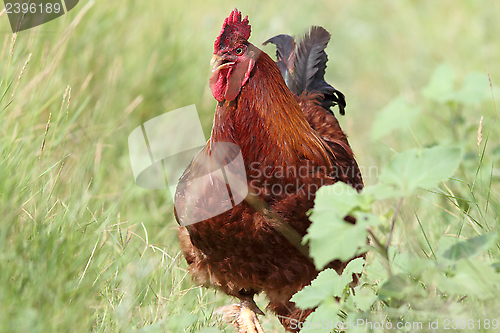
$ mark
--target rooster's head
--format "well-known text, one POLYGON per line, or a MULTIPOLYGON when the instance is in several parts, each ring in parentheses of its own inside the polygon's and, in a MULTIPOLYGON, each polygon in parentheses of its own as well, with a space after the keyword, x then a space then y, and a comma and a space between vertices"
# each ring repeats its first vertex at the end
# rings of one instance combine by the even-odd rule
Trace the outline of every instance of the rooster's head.
POLYGON ((225 20, 220 34, 214 44, 214 55, 212 59, 213 73, 210 82, 210 87, 213 95, 217 101, 222 102, 226 100, 230 101, 235 99, 248 79, 254 66, 260 50, 248 42, 251 30, 247 16, 242 20, 241 13, 235 8, 225 20))

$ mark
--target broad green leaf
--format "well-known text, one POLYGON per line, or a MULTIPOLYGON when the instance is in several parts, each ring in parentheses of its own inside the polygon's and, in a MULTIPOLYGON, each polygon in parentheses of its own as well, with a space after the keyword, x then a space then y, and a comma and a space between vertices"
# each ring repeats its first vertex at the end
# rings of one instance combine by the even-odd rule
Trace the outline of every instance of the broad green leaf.
POLYGON ((360 274, 363 270, 365 262, 365 259, 361 258, 356 258, 348 263, 343 272, 343 275, 351 274, 353 273, 360 274))
POLYGON ((352 258, 357 254, 359 248, 366 243, 367 234, 366 227, 359 223, 354 225, 336 217, 336 216, 322 214, 320 215, 314 215, 310 218, 313 222, 304 238, 304 242, 309 242, 310 253, 317 268, 321 269, 334 259, 338 259, 342 261, 347 261, 352 258))
POLYGON ((402 95, 393 100, 377 114, 372 127, 372 139, 378 140, 392 132, 393 130, 400 129, 408 129, 414 118, 419 112, 418 108, 410 105, 402 95))
POLYGON ((483 253, 495 245, 495 244, 499 235, 495 232, 492 232, 485 234, 471 238, 465 240, 454 237, 447 237, 451 239, 451 245, 444 250, 439 251, 438 253, 440 257, 449 260, 458 260, 464 258, 472 258, 483 253))
POLYGON ((382 283, 379 291, 378 298, 382 300, 386 300, 390 298, 394 298, 398 299, 400 298, 404 298, 415 289, 415 285, 413 281, 411 281, 406 275, 401 274, 397 275, 393 275, 387 280, 382 283))
POLYGON ((379 256, 376 256, 374 260, 371 264, 367 265, 365 269, 367 277, 368 277, 370 281, 376 281, 383 280, 387 278, 388 278, 388 273, 386 267, 384 266, 386 263, 385 259, 383 259, 379 256))
POLYGON ((356 225, 367 227, 365 226, 374 226, 378 225, 380 221, 380 217, 379 216, 372 213, 370 213, 359 211, 355 211, 351 213, 356 219, 356 225))
POLYGON ((405 251, 400 253, 398 252, 395 256, 391 263, 392 263, 393 273, 396 274, 404 274, 415 277, 420 275, 425 269, 435 266, 434 261, 427 259, 420 258, 408 251, 405 251))
POLYGON ((364 312, 350 312, 347 316, 347 318, 342 322, 340 332, 357 333, 381 333, 385 332, 381 329, 376 327, 373 327, 375 322, 380 323, 386 319, 378 318, 377 314, 368 314, 364 312))
POLYGON ((368 286, 357 286, 355 289, 355 293, 352 297, 355 304, 358 309, 362 311, 369 311, 374 302, 377 300, 377 297, 373 289, 372 289, 368 286))
POLYGON ((451 177, 460 164, 461 158, 461 152, 459 148, 452 148, 440 146, 436 146, 421 150, 413 149, 405 151, 394 157, 382 171, 379 178, 382 183, 394 186, 404 196, 410 195, 418 188, 431 189, 437 186, 440 181, 444 181, 451 177))
POLYGON ((370 196, 378 200, 382 200, 390 198, 395 198, 400 197, 400 192, 393 187, 387 184, 382 183, 378 183, 374 185, 367 186, 362 190, 362 194, 366 196, 370 196))
POLYGON ((341 218, 347 215, 350 211, 356 207, 362 207, 366 210, 369 210, 371 203, 367 201, 368 199, 359 194, 353 187, 342 182, 338 182, 332 185, 322 187, 317 191, 316 196, 314 209, 312 215, 325 211, 330 212, 341 218))
POLYGON ((365 225, 378 223, 378 219, 375 215, 365 212, 370 210, 371 202, 374 200, 372 196, 360 194, 350 186, 341 182, 339 182, 333 185, 322 187, 317 193, 315 202, 315 206, 310 217, 312 224, 303 240, 304 243, 309 242, 310 252, 317 268, 321 269, 333 260, 338 259, 342 261, 347 261, 358 255, 358 249, 366 244, 367 233, 365 225), (352 224, 344 220, 344 217, 350 214, 358 219, 357 224, 352 224))
POLYGON ((486 100, 491 99, 491 90, 488 77, 486 73, 475 72, 468 75, 465 80, 460 90, 455 93, 455 99, 460 102, 467 105, 473 105, 478 104, 486 100))
POLYGON ((312 281, 311 285, 305 287, 294 295, 291 300, 297 304, 297 306, 303 309, 313 308, 317 306, 323 302, 326 298, 332 297, 334 286, 332 283, 333 280, 339 278, 339 276, 334 269, 326 269, 318 274, 318 276, 312 281))
POLYGON ((331 281, 333 288, 332 287, 332 292, 333 296, 340 297, 342 297, 346 289, 348 284, 352 283, 352 274, 345 274, 347 275, 342 275, 337 278, 336 278, 331 281))
POLYGON ((457 262, 455 266, 455 273, 453 276, 449 277, 442 275, 438 282, 438 288, 452 295, 466 295, 472 297, 476 297, 482 300, 491 299, 497 299, 500 295, 500 276, 493 267, 481 261, 475 260, 462 259, 457 262))
POLYGON ((333 331, 337 326, 340 320, 337 314, 340 310, 340 306, 338 302, 332 297, 323 302, 311 315, 310 314, 302 326, 303 330, 300 332, 314 332, 323 333, 333 331))
POLYGON ((454 89, 455 85, 455 75, 450 65, 446 64, 441 64, 435 71, 432 76, 427 86, 422 89, 422 93, 424 97, 441 103, 446 102, 453 98, 454 89))
POLYGON ((312 281, 311 285, 305 287, 294 295, 291 300, 297 304, 300 308, 305 309, 312 308, 322 303, 326 300, 334 296, 341 297, 346 289, 347 285, 352 282, 352 275, 349 271, 348 274, 338 275, 334 269, 327 269, 319 273, 318 277, 312 281))

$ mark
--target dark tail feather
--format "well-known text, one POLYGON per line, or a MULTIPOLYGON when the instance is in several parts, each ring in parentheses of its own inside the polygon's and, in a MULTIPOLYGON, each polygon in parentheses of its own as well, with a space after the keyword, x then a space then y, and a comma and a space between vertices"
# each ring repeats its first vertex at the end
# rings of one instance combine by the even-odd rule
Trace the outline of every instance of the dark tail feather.
POLYGON ((293 79, 293 72, 295 53, 295 43, 294 38, 288 35, 281 34, 271 38, 264 42, 263 45, 267 45, 269 43, 276 45, 276 49, 277 64, 287 85, 292 92, 297 93, 291 88, 296 86, 292 81, 293 79))
POLYGON ((321 102, 322 106, 329 111, 332 106, 338 105, 340 114, 344 116, 346 103, 344 95, 324 80, 326 65, 328 59, 325 49, 330 39, 330 33, 321 27, 313 26, 309 32, 302 39, 296 46, 292 37, 287 35, 279 35, 272 38, 265 42, 264 45, 270 42, 276 45, 277 49, 278 66, 281 71, 290 90, 298 96, 305 91, 309 92, 316 91, 323 94, 324 98, 321 102))
POLYGON ((323 79, 325 73, 326 65, 328 59, 324 50, 326 47, 330 39, 330 34, 324 29, 320 27, 312 27, 309 33, 306 33, 303 39, 298 43, 296 53, 294 67, 296 71, 296 87, 299 94, 313 87, 314 83, 321 88, 323 79), (317 80, 322 81, 318 84, 317 80))
POLYGON ((324 98, 321 102, 321 105, 326 109, 331 111, 330 108, 338 104, 340 114, 345 115, 346 100, 344 94, 324 81, 325 85, 321 88, 322 87, 315 87, 307 90, 309 91, 313 90, 321 92, 324 96, 324 98))

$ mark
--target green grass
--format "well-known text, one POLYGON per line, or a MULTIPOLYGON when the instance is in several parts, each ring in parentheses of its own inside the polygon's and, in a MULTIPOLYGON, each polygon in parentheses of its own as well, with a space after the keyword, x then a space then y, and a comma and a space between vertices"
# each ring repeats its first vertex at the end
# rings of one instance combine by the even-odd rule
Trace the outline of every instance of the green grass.
MULTIPOLYGON (((163 190, 144 190, 135 185, 129 160, 127 138, 131 131, 145 121, 170 110, 196 103, 206 135, 210 130, 215 104, 208 88, 209 66, 213 45, 224 19, 235 6, 251 19, 253 43, 259 46, 262 41, 279 33, 300 34, 310 25, 322 25, 333 34, 328 52, 327 80, 347 95, 347 115, 339 119, 350 140, 360 165, 369 170, 370 166, 383 167, 396 152, 436 144, 456 144, 464 150, 464 160, 453 180, 430 192, 423 191, 404 201, 392 243, 402 249, 431 253, 428 244, 435 246, 445 233, 467 237, 489 230, 498 231, 500 139, 498 84, 500 80, 498 35, 500 6, 497 2, 445 1, 385 1, 369 4, 364 1, 327 1, 293 6, 284 1, 236 2, 229 5, 221 1, 82 1, 67 15, 39 27, 13 35, 5 13, 0 21, 0 332, 133 331, 165 332, 194 331, 218 324, 215 309, 234 300, 192 284, 179 253, 171 196, 163 190), (476 104, 440 103, 421 95, 436 68, 445 62, 456 74, 457 90, 470 72, 489 74, 496 99, 491 94, 476 104), (375 140, 370 131, 378 113, 399 94, 419 112, 414 121, 375 140), (483 116, 482 143, 477 146, 477 130, 483 116)), ((271 315, 263 319, 267 332, 282 331, 276 320, 271 315)), ((397 203, 388 201, 373 209, 388 216, 397 203)), ((377 183, 376 172, 364 176, 367 184, 377 183)), ((475 317, 480 318, 489 313, 479 306, 475 317)), ((265 46, 264 51, 274 54, 272 46, 265 46)))

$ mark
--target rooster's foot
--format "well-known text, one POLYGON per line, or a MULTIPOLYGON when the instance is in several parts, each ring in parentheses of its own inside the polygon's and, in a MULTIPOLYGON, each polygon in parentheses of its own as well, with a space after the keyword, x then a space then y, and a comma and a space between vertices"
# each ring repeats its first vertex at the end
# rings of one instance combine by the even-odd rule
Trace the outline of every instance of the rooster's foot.
POLYGON ((230 323, 238 329, 238 333, 264 333, 261 325, 256 315, 256 314, 265 315, 258 307, 252 299, 250 300, 245 300, 240 303, 222 307, 218 311, 223 313, 223 320, 230 323))

